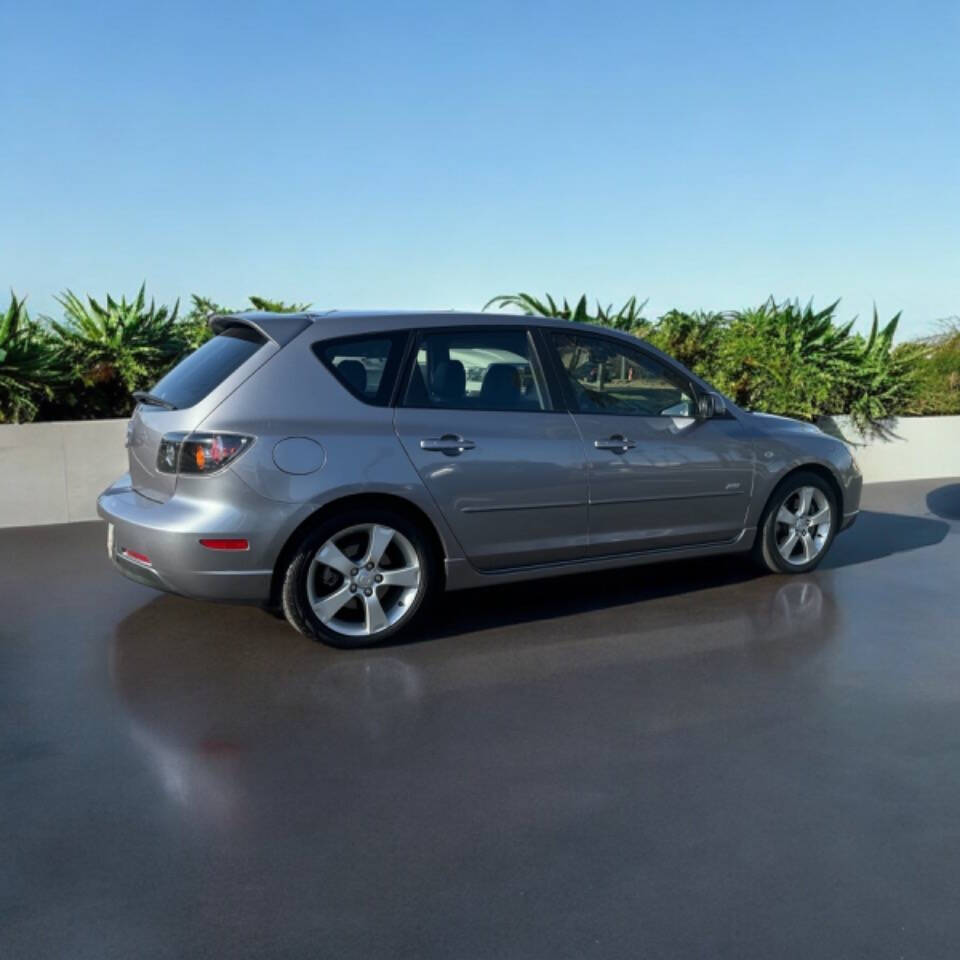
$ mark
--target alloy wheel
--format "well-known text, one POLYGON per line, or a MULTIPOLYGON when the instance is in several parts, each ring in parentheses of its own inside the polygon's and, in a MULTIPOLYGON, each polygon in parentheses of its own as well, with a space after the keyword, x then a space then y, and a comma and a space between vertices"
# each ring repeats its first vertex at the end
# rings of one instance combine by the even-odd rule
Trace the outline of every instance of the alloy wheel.
POLYGON ((400 622, 413 609, 424 582, 419 556, 409 539, 389 525, 371 523, 350 526, 330 537, 313 555, 307 581, 307 599, 316 617, 329 629, 346 636, 359 637, 373 636, 400 622))
POLYGON ((774 535, 778 552, 784 561, 795 566, 805 565, 817 557, 823 550, 830 536, 832 524, 832 513, 829 500, 823 491, 813 486, 803 486, 791 491, 783 501, 776 514, 774 535))

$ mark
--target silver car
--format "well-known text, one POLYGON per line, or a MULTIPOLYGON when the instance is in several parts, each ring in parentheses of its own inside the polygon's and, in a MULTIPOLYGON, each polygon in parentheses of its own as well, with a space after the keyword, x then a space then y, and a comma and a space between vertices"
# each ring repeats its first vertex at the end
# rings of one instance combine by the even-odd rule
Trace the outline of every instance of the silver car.
POLYGON ((856 519, 863 479, 846 445, 806 423, 743 411, 668 356, 627 334, 545 318, 479 314, 334 311, 296 314, 247 313, 213 318, 214 337, 160 380, 150 393, 142 393, 128 428, 129 471, 98 498, 99 513, 108 523, 108 552, 119 570, 139 583, 196 598, 255 603, 282 613, 307 636, 341 647, 365 646, 413 629, 436 592, 686 557, 750 552, 766 570, 800 574, 817 566, 837 533, 856 519))

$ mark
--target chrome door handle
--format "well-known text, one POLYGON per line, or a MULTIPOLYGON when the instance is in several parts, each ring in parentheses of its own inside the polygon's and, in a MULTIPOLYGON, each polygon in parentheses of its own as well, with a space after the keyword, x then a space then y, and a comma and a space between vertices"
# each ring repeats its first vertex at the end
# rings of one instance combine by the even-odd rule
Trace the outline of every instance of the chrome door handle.
POLYGON ((428 438, 420 440, 420 448, 426 451, 439 452, 449 456, 456 456, 468 450, 473 450, 476 446, 474 442, 453 434, 446 434, 439 438, 428 438))
POLYGON ((614 435, 607 439, 599 439, 594 441, 595 448, 602 450, 608 450, 622 453, 627 451, 636 447, 636 442, 628 439, 621 435, 614 435))

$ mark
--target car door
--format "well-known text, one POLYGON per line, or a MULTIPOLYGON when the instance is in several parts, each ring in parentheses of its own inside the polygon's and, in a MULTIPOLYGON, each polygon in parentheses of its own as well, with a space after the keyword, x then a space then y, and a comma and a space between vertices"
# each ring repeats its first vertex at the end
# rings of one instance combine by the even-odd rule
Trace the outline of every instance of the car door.
POLYGON ((589 465, 589 513, 590 555, 597 556, 730 540, 742 530, 751 494, 754 450, 740 422, 728 414, 707 419, 696 418, 696 390, 683 372, 648 352, 614 337, 549 330, 546 337, 554 349, 552 358, 583 438, 589 465))
POLYGON ((485 326, 420 331, 395 416, 396 433, 423 481, 456 536, 467 558, 481 571, 583 558, 587 550, 587 471, 581 437, 571 415, 553 404, 530 331, 521 325, 504 328, 485 326))

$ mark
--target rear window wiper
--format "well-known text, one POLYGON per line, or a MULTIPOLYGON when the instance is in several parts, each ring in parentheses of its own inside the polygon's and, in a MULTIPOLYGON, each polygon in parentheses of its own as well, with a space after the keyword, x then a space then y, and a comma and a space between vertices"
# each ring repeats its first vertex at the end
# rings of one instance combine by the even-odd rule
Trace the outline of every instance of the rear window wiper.
POLYGON ((178 409, 176 405, 160 397, 146 391, 137 390, 132 393, 133 398, 141 402, 162 407, 169 410, 174 410, 178 409))

